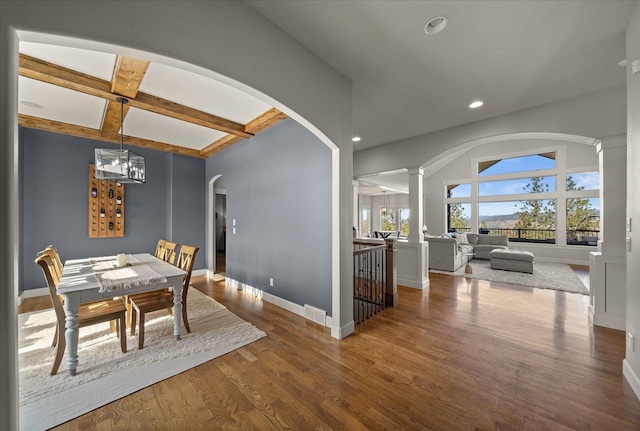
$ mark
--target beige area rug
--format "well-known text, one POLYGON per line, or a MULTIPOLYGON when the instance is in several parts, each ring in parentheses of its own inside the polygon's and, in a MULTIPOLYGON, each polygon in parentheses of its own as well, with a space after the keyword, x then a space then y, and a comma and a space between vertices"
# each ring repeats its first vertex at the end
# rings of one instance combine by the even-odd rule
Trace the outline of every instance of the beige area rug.
POLYGON ((164 310, 147 314, 145 329, 145 344, 142 350, 137 350, 137 337, 127 336, 128 352, 124 354, 120 350, 118 337, 110 332, 108 323, 80 328, 79 349, 79 361, 76 377, 69 376, 65 367, 66 354, 57 375, 49 376, 55 353, 51 345, 55 329, 55 316, 53 310, 23 314, 19 315, 20 332, 19 339, 20 430, 41 430, 50 428, 179 373, 265 337, 265 333, 232 313, 211 298, 192 288, 188 295, 189 322, 192 332, 187 334, 183 326, 181 340, 175 340, 173 333, 173 318, 164 310))
POLYGON ((548 262, 534 262, 534 272, 532 274, 490 269, 490 261, 473 259, 471 263, 473 274, 465 274, 465 264, 454 272, 430 270, 432 272, 462 277, 474 278, 484 280, 521 285, 539 288, 556 290, 587 295, 589 294, 589 290, 580 279, 577 275, 568 265, 548 262))

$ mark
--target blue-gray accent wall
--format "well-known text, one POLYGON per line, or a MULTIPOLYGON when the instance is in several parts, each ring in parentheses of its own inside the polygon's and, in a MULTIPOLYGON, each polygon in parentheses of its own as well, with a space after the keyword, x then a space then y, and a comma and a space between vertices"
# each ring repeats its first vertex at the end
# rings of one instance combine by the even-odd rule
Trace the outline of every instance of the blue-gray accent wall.
POLYGON ((205 227, 206 223, 205 190, 205 160, 139 148, 134 149, 146 158, 147 184, 126 184, 125 236, 121 238, 88 238, 88 165, 94 163, 94 148, 117 148, 113 144, 38 130, 21 128, 19 137, 20 147, 21 256, 20 291, 46 286, 42 271, 34 262, 37 252, 52 243, 56 246, 63 260, 93 256, 146 252, 153 253, 158 239, 163 238, 201 248, 193 269, 205 269, 205 227))
POLYGON ((288 119, 250 139, 241 142, 207 159, 206 164, 207 182, 217 175, 223 175, 226 184, 227 196, 226 276, 299 305, 308 304, 327 311, 331 316, 331 150, 316 137, 295 121, 288 119), (233 219, 236 220, 236 235, 233 234, 233 219), (268 284, 271 277, 274 281, 273 288, 268 284))

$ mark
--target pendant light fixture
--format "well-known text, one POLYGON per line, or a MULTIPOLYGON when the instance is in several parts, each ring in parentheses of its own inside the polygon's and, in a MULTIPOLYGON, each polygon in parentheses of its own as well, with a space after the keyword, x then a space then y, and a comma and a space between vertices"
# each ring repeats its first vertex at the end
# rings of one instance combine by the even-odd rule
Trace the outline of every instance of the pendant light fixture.
POLYGON ((99 180, 108 180, 115 181, 119 183, 145 183, 146 179, 145 158, 133 151, 124 149, 124 132, 123 128, 124 110, 124 104, 128 103, 128 99, 121 97, 115 98, 120 104, 121 111, 120 122, 120 149, 95 149, 95 177, 99 180))

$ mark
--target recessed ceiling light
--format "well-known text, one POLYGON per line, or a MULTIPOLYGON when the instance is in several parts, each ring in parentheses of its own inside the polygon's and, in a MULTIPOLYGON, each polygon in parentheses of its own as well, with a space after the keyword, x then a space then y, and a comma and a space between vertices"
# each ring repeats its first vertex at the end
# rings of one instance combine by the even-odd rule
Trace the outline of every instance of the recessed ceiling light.
POLYGON ((354 136, 352 139, 353 142, 358 142, 362 139, 358 136, 354 136))
POLYGON ((43 107, 43 106, 33 102, 27 101, 20 101, 21 104, 28 107, 38 109, 42 109, 43 107))
POLYGON ((469 108, 473 109, 481 107, 483 104, 483 102, 481 101, 473 101, 469 106, 469 108))
POLYGON ((445 28, 448 23, 448 18, 444 16, 438 16, 428 21, 424 28, 424 32, 428 35, 432 35, 436 34, 440 32, 445 28))

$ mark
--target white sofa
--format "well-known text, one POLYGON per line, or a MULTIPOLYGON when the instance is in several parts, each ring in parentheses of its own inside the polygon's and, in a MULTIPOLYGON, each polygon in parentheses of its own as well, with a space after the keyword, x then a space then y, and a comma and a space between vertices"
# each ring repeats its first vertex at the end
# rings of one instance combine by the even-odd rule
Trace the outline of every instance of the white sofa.
POLYGON ((473 253, 473 245, 467 244, 459 243, 457 239, 453 238, 437 236, 425 236, 425 241, 429 242, 429 268, 434 269, 452 272, 468 262, 473 256, 464 254, 468 253, 473 253))
POLYGON ((458 234, 457 238, 445 236, 433 236, 425 235, 424 239, 429 243, 429 268, 439 270, 452 272, 456 270, 473 258, 488 260, 490 259, 490 252, 495 249, 508 249, 508 240, 507 236, 494 236, 482 234, 458 234))
POLYGON ((475 253, 474 259, 490 260, 490 252, 496 249, 508 249, 508 236, 497 236, 485 234, 476 234, 468 233, 466 236, 468 240, 467 242, 472 245, 475 253))

